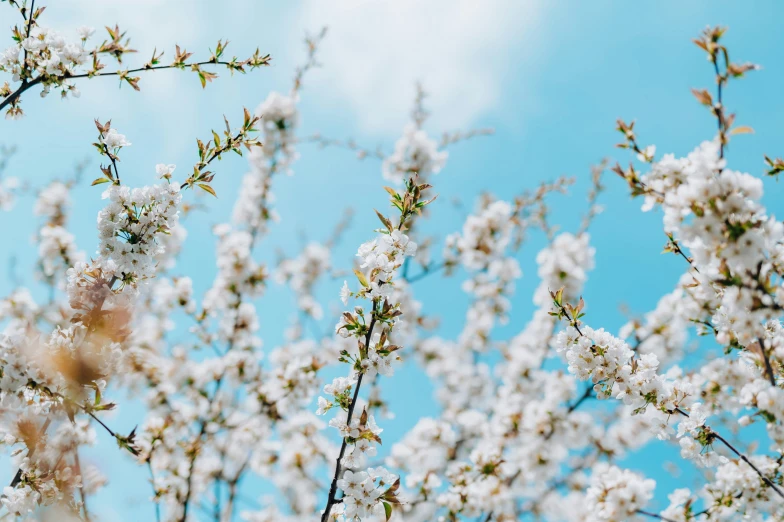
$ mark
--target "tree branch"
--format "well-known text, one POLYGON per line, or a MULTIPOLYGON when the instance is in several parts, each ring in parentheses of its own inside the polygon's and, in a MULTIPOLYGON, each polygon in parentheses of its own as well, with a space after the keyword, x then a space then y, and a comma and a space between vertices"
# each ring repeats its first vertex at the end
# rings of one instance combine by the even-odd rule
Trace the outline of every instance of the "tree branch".
MULTIPOLYGON (((337 482, 341 474, 342 467, 341 462, 347 447, 347 437, 344 437, 339 454, 336 460, 336 467, 329 491, 327 503, 324 513, 321 518, 321 522, 327 522, 332 508, 336 501, 335 497, 337 490, 337 482)), ((360 372, 357 381, 352 400, 347 413, 346 426, 350 425, 359 394, 360 388, 364 374, 360 372)), ((365 337, 365 346, 369 346, 371 337, 376 321, 377 304, 374 301, 370 325, 365 337)))

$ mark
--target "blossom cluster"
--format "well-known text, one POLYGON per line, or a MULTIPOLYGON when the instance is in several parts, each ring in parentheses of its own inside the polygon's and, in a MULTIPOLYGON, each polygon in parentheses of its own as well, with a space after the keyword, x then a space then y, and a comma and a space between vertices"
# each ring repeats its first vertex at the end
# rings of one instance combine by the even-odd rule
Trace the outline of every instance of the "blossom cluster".
POLYGON ((448 152, 438 149, 438 144, 430 138, 424 130, 412 123, 406 127, 402 137, 396 142, 394 152, 383 160, 382 173, 384 178, 399 184, 413 174, 415 174, 426 180, 430 174, 438 174, 444 166, 448 157, 448 152))
MULTIPOLYGON (((67 305, 51 301, 41 309, 20 289, 7 304, 2 316, 10 319, 0 340, 3 364, 2 393, 4 407, 2 429, 5 445, 27 445, 27 457, 18 460, 19 472, 2 501, 12 514, 24 516, 34 512, 38 504, 55 504, 74 495, 77 490, 94 492, 106 482, 93 466, 82 469, 78 460, 78 447, 95 444, 95 430, 85 417, 76 418, 76 412, 84 412, 95 418, 97 413, 115 408, 115 404, 102 398, 109 381, 114 379, 123 362, 123 344, 128 335, 133 303, 144 290, 146 281, 157 276, 156 259, 165 251, 159 239, 178 223, 181 196, 178 185, 165 184, 133 189, 116 183, 103 193, 108 202, 97 216, 99 244, 95 257, 87 263, 76 249, 73 237, 65 228, 69 201, 68 186, 61 182, 54 182, 40 191, 34 211, 46 219, 38 235, 40 272, 54 291, 65 290, 67 305), (46 434, 47 427, 62 414, 72 422, 58 423, 54 434, 46 434)), ((133 433, 127 436, 111 432, 119 444, 135 454, 133 433)), ((105 129, 106 135, 119 137, 112 147, 115 153, 130 143, 113 129, 105 129)))
MULTIPOLYGON (((299 250, 270 258, 275 223, 292 215, 274 205, 280 174, 292 175, 303 144, 299 102, 305 73, 313 67, 322 34, 306 41, 308 57, 287 94, 272 91, 240 127, 198 142, 198 158, 183 184, 175 181, 175 164, 156 164, 157 184, 131 189, 118 162, 132 142, 109 123, 97 123, 101 175, 91 184, 108 186, 97 218, 98 248, 90 258, 80 252, 67 220, 81 177, 54 181, 35 191, 37 274, 49 293, 42 301, 34 289, 19 285, 0 300, 0 439, 16 472, 0 499, 11 518, 31 519, 52 514, 88 521, 100 516, 87 509, 90 498, 108 482, 101 469, 79 456, 107 435, 149 474, 150 497, 156 520, 187 522, 203 519, 258 522, 428 522, 545 520, 574 522, 778 520, 784 518, 784 360, 782 226, 763 206, 763 184, 757 177, 728 170, 726 151, 735 120, 707 90, 694 93, 719 121, 719 134, 681 159, 638 144, 634 124, 619 123, 623 144, 647 172, 615 167, 647 209, 662 208, 667 252, 675 254, 684 272, 648 312, 628 319, 618 332, 592 326, 595 288, 586 283, 598 260, 592 242, 605 163, 594 169, 581 226, 573 231, 549 224, 560 203, 550 201, 573 182, 563 178, 514 195, 483 194, 461 223, 447 223, 451 234, 427 235, 434 194, 434 174, 445 171, 450 146, 483 131, 463 131, 432 140, 420 88, 410 122, 389 154, 323 138, 313 142, 343 146, 380 161, 377 177, 391 181, 387 210, 360 213, 362 230, 373 231, 346 260, 334 246, 345 224, 330 239, 306 238, 299 250), (215 260, 180 262, 190 212, 211 206, 183 203, 195 187, 215 196, 213 160, 245 146, 248 165, 230 218, 213 226, 215 260), (668 504, 657 504, 656 483, 625 464, 651 445, 695 467, 703 484, 669 491, 668 504), (397 392, 414 370, 426 374, 436 405, 394 441, 393 418, 410 406, 397 392), (459 282, 468 302, 459 328, 436 328, 446 291, 431 306, 417 281, 435 278, 459 282), (138 427, 122 432, 105 413, 117 408, 122 391, 144 408, 138 427), (515 314, 525 254, 537 263, 526 319, 515 314), (275 324, 265 312, 281 290, 294 295, 291 324, 275 324), (691 346, 698 334, 711 351, 691 346), (272 494, 254 500, 260 485, 272 494), (207 283, 198 277, 211 269, 215 275, 207 283), (282 332, 273 345, 269 341, 272 328, 282 332), (534 255, 529 235, 541 243, 534 255)), ((116 27, 103 45, 88 50, 89 29, 80 30, 81 44, 70 44, 26 12, 17 43, 0 57, 0 71, 10 72, 18 83, 71 90, 78 74, 100 74, 98 55, 130 53, 127 40, 116 27)), ((716 67, 719 87, 754 68, 730 62, 718 29, 710 29, 697 42, 716 67)), ((213 78, 178 47, 174 67, 195 70, 205 84, 213 78)), ((18 116, 20 91, 3 86, 1 103, 18 116)), ((767 159, 771 176, 784 172, 784 160, 767 159)), ((228 62, 231 71, 262 62, 228 62)), ((225 45, 220 43, 209 63, 218 64, 225 45)), ((120 81, 134 85, 138 79, 123 73, 120 81)))
MULTIPOLYGON (((90 52, 83 46, 87 39, 94 33, 94 29, 87 27, 79 27, 77 37, 70 40, 57 31, 46 27, 34 26, 20 42, 5 49, 0 55, 0 71, 11 73, 13 81, 17 82, 31 77, 36 74, 43 79, 41 97, 46 96, 52 87, 61 89, 62 96, 80 97, 80 92, 71 81, 64 79, 73 75, 76 70, 91 61, 90 52)), ((21 116, 21 110, 7 113, 9 117, 21 116)))
POLYGON ((358 475, 349 470, 365 467, 368 458, 376 455, 382 429, 377 426, 375 419, 366 406, 358 414, 359 392, 363 379, 372 379, 382 375, 390 378, 394 373, 393 363, 399 360, 398 351, 401 347, 390 342, 396 325, 404 315, 401 304, 393 300, 396 274, 407 258, 416 255, 417 246, 403 231, 408 227, 410 218, 420 213, 422 208, 431 202, 423 197, 430 185, 418 183, 413 176, 405 184, 405 192, 400 193, 390 188, 391 204, 400 212, 395 226, 393 220, 377 213, 383 226, 377 237, 360 245, 357 253, 359 269, 353 270, 361 288, 353 292, 345 281, 340 297, 346 305, 351 297, 371 301, 371 310, 367 311, 361 306, 356 306, 353 311, 344 311, 335 327, 335 332, 343 338, 356 340, 354 344, 340 352, 340 362, 350 364, 350 376, 337 378, 323 389, 332 399, 320 397, 318 413, 324 414, 335 407, 337 413, 328 424, 338 430, 343 440, 329 496, 324 518, 332 516, 334 520, 353 520, 373 514, 386 514, 388 519, 394 504, 399 503, 396 493, 400 480, 382 468, 370 468, 358 475), (345 501, 334 507, 336 486, 343 491, 345 501))
POLYGON ((166 65, 160 64, 163 53, 155 49, 150 60, 142 66, 135 69, 120 69, 113 71, 104 71, 107 65, 100 60, 106 56, 122 65, 125 55, 137 52, 130 45, 130 40, 118 25, 106 27, 108 37, 99 44, 88 47, 88 41, 95 33, 95 28, 81 25, 71 38, 53 29, 40 25, 40 18, 46 8, 31 3, 9 0, 10 6, 18 10, 22 23, 11 27, 11 36, 14 43, 0 52, 0 72, 7 74, 14 86, 7 81, 0 87, 0 109, 6 108, 6 119, 18 119, 22 117, 21 98, 24 92, 39 84, 42 88, 40 94, 44 98, 54 89, 59 89, 63 98, 68 96, 79 97, 81 93, 74 83, 76 79, 114 76, 138 92, 140 77, 132 74, 152 70, 174 68, 196 72, 203 88, 219 75, 201 68, 206 65, 221 65, 231 72, 241 72, 269 65, 271 56, 260 54, 259 50, 243 61, 234 56, 229 60, 224 55, 228 42, 218 41, 209 59, 199 62, 187 60, 193 55, 177 45, 173 63, 166 65))

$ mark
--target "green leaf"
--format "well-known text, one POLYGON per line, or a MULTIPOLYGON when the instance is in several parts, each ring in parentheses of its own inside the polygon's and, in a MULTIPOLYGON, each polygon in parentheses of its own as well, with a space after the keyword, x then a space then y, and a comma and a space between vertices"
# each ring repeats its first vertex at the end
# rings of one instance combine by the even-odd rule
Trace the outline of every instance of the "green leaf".
POLYGON ((106 183, 110 182, 110 180, 106 178, 96 178, 91 184, 91 186, 100 185, 98 184, 106 183))
POLYGON ((730 132, 730 134, 734 135, 741 134, 753 134, 754 132, 753 128, 749 126, 743 125, 745 126, 740 126, 733 128, 730 132))
POLYGON ((369 283, 367 279, 364 274, 360 271, 356 269, 353 270, 353 271, 360 283, 364 287, 369 287, 369 283))
POLYGON ((217 198, 217 195, 213 188, 209 185, 204 183, 199 183, 198 186, 205 191, 217 198))
POLYGON ((388 219, 384 216, 377 210, 375 210, 376 213, 379 219, 389 232, 392 232, 394 229, 389 219, 388 219))
POLYGON ((383 503, 386 519, 388 522, 391 518, 392 514, 392 507, 389 503, 383 502, 383 503))

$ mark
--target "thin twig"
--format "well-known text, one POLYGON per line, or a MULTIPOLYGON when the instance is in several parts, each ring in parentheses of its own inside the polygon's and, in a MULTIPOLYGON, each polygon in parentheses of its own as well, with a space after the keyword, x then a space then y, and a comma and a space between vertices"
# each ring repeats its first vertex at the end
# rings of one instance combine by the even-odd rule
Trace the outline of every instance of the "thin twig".
MULTIPOLYGON (((227 139, 226 144, 222 147, 218 149, 214 150, 211 156, 208 160, 197 167, 198 171, 200 172, 215 159, 220 157, 224 153, 230 150, 234 146, 235 142, 239 140, 244 134, 241 130, 233 139, 227 139)), ((180 189, 183 189, 190 184, 186 182, 181 184, 180 189)))
POLYGON ((673 520, 668 518, 667 518, 655 513, 646 511, 644 510, 637 510, 636 513, 642 515, 646 516, 667 522, 677 522, 673 520))
POLYGON ((151 451, 147 463, 151 479, 151 484, 153 488, 154 497, 153 501, 155 505, 156 522, 161 522, 160 505, 158 498, 157 488, 155 484, 155 475, 152 466, 151 462, 152 450, 151 451))
POLYGON ((447 266, 446 262, 442 262, 434 266, 430 265, 425 265, 420 273, 413 276, 407 277, 404 275, 403 279, 408 283, 413 283, 418 281, 426 277, 431 274, 439 272, 447 266))
MULTIPOLYGON (((200 450, 195 446, 192 450, 192 455, 190 459, 188 475, 186 481, 186 490, 185 497, 182 504, 182 515, 179 519, 180 522, 185 522, 187 518, 189 504, 192 493, 192 479, 197 458, 200 450)), ((200 431, 197 440, 197 444, 200 444, 202 438, 206 432, 207 421, 202 421, 200 431)))
POLYGON ((751 467, 769 487, 771 487, 780 497, 784 498, 784 493, 768 478, 743 454, 739 452, 736 448, 720 435, 711 429, 711 434, 719 440, 737 456, 751 467))
POLYGON ((718 52, 714 51, 712 54, 712 60, 717 78, 717 103, 714 108, 715 109, 718 122, 718 129, 720 136, 720 159, 724 159, 724 145, 725 135, 723 110, 722 97, 723 76, 720 74, 718 62, 718 52))
MULTIPOLYGON (((31 5, 29 12, 29 17, 26 17, 23 11, 23 18, 27 18, 26 31, 26 38, 29 38, 32 24, 34 20, 35 9, 34 5, 36 0, 32 0, 31 5)), ((23 70, 25 74, 23 74, 23 83, 27 81, 27 59, 28 53, 27 49, 24 49, 24 53, 23 62, 24 63, 23 70)))
POLYGON ((79 488, 79 490, 85 522, 90 522, 90 518, 87 505, 86 498, 86 494, 84 490, 84 486, 82 470, 81 466, 77 446, 74 450, 74 460, 77 472, 80 476, 82 480, 82 487, 79 488))
MULTIPOLYGON (((186 64, 151 66, 145 66, 134 69, 105 72, 100 72, 76 74, 63 74, 59 79, 63 81, 71 79, 76 79, 125 75, 133 73, 156 70, 162 70, 176 68, 184 69, 206 65, 218 65, 229 66, 231 62, 215 61, 203 61, 186 64)), ((0 110, 12 103, 23 93, 30 88, 42 82, 44 77, 40 75, 30 81, 23 81, 19 88, 0 103, 0 110)))
POLYGON ((758 337, 758 342, 760 346, 760 351, 762 355, 764 361, 766 373, 770 383, 774 387, 778 386, 777 385, 774 372, 769 358, 765 348, 764 340, 758 337))
MULTIPOLYGON (((111 161, 112 165, 114 168, 116 180, 117 184, 120 184, 120 179, 118 170, 116 162, 116 156, 109 151, 108 147, 104 142, 103 144, 104 150, 111 161)), ((103 140, 103 135, 102 138, 103 140)))
POLYGON ((592 397, 593 387, 589 386, 584 392, 582 396, 573 404, 567 409, 567 413, 571 413, 575 411, 584 401, 592 397))

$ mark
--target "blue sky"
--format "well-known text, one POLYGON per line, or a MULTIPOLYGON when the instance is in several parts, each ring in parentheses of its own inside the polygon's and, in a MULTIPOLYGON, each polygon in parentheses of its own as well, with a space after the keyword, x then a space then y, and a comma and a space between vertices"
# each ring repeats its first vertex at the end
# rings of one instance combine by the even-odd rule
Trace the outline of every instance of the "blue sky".
MULTIPOLYGON (((628 161, 625 152, 616 149, 615 118, 635 119, 641 143, 656 143, 659 152, 685 153, 713 135, 716 121, 690 96, 689 87, 712 87, 709 63, 690 41, 705 25, 729 25, 727 41, 733 59, 761 64, 764 69, 730 85, 724 103, 757 133, 735 138, 727 152, 730 168, 761 174, 763 154, 782 155, 782 134, 778 127, 784 112, 781 20, 784 5, 773 1, 742 2, 563 2, 438 0, 301 2, 177 1, 96 2, 60 0, 49 5, 42 23, 72 33, 77 26, 121 23, 140 52, 129 64, 144 63, 156 45, 171 59, 175 42, 200 56, 220 38, 230 39, 229 51, 241 56, 258 48, 273 55, 273 67, 233 79, 223 74, 203 91, 194 75, 173 70, 143 75, 139 94, 109 78, 80 83, 82 97, 75 100, 39 99, 34 91, 24 98, 25 120, 0 122, 0 143, 19 147, 7 171, 37 187, 54 177, 67 177, 74 163, 88 156, 96 173, 98 161, 90 146, 95 137, 94 118, 108 119, 134 143, 122 156, 123 182, 141 185, 155 180, 155 163, 177 163, 183 171, 195 161, 195 139, 222 125, 222 114, 237 122, 244 106, 254 108, 272 90, 288 91, 294 68, 303 61, 302 36, 327 24, 329 31, 320 56, 323 67, 308 74, 302 94, 302 135, 318 132, 334 138, 354 137, 365 146, 391 148, 407 119, 416 80, 426 86, 432 117, 425 128, 432 132, 494 126, 497 135, 453 146, 446 169, 434 180, 439 195, 426 230, 442 235, 459 229, 462 215, 448 203, 458 197, 469 209, 482 190, 507 198, 561 175, 578 177, 570 195, 553 197, 554 220, 565 230, 576 230, 584 208, 590 166, 605 157, 628 161)), ((377 226, 371 208, 385 205, 379 163, 373 160, 358 161, 348 152, 302 144, 294 177, 276 180, 277 209, 283 219, 258 248, 258 258, 273 263, 277 249, 295 254, 303 233, 311 240, 326 240, 347 204, 356 210, 354 223, 335 253, 335 263, 348 267, 357 244, 377 226)), ((675 256, 660 256, 664 241, 659 214, 641 214, 639 201, 630 200, 623 180, 606 176, 605 210, 591 228, 597 266, 584 289, 589 323, 615 330, 625 322, 619 306, 625 303, 633 313, 645 313, 674 285, 684 266, 675 256)), ((220 198, 204 201, 210 209, 188 218, 189 238, 179 267, 204 291, 213 276, 212 259, 211 225, 227 220, 246 161, 234 156, 218 165, 215 185, 220 198)), ((99 433, 102 448, 92 457, 117 478, 98 499, 99 509, 118 520, 145 520, 146 476, 99 433)), ((0 214, 3 243, 0 264, 16 256, 19 276, 29 282, 35 252, 29 241, 36 227, 30 196, 25 196, 12 212, 0 214)), ((430 386, 417 370, 409 367, 386 385, 404 389, 391 403, 399 418, 386 426, 386 440, 397 440, 420 416, 435 413, 435 404, 412 399, 427 394, 430 386)), ((455 281, 431 278, 418 283, 417 294, 428 312, 442 316, 442 334, 454 336, 461 328, 467 300, 455 281)), ((534 256, 545 240, 537 235, 519 254, 524 273, 513 303, 512 321, 498 333, 509 337, 521 329, 532 312, 531 293, 537 284, 534 256)), ((99 189, 84 185, 75 190, 70 227, 84 251, 95 250, 95 214, 102 204, 99 189)), ((274 285, 258 305, 266 347, 275 347, 291 318, 293 297, 274 285)), ((660 463, 680 459, 675 448, 658 443, 649 453, 628 463, 658 480, 657 499, 688 482, 688 477, 671 478, 660 463)), ((113 421, 124 432, 140 421, 143 412, 132 405, 124 406, 113 421)), ((768 179, 765 200, 772 213, 780 213, 782 186, 768 179)), ((318 291, 326 299, 335 296, 343 280, 326 282, 318 291)), ((0 19, 3 30, 14 23, 9 7, 2 5, 0 19)), ((14 285, 0 269, 0 291, 7 293, 14 285)))

